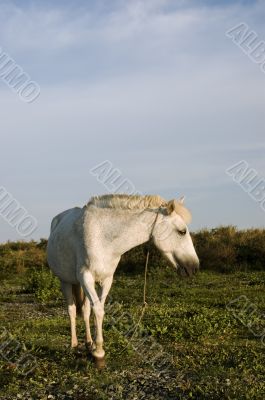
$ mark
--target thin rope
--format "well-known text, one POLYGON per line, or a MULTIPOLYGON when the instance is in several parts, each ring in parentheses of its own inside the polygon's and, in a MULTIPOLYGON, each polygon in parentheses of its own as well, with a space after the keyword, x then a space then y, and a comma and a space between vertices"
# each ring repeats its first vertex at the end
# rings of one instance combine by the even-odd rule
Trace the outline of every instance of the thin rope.
POLYGON ((141 313, 138 321, 134 328, 131 338, 132 339, 143 318, 146 308, 148 304, 146 301, 147 285, 147 275, 149 259, 150 251, 150 243, 152 236, 158 217, 160 208, 159 208, 157 212, 156 217, 153 224, 150 235, 148 243, 148 250, 146 255, 145 268, 144 279, 143 298, 143 303, 141 313))
POLYGON ((147 280, 147 274, 148 264, 149 260, 150 250, 148 249, 146 257, 145 268, 144 281, 144 285, 143 300, 143 304, 144 306, 147 305, 146 298, 147 280))

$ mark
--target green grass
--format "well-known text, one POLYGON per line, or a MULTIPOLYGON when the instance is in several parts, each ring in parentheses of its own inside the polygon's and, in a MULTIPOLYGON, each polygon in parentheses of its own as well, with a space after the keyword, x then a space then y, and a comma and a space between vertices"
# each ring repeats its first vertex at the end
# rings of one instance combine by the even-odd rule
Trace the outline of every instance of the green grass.
MULTIPOLYGON (((148 306, 141 325, 134 337, 130 339, 132 324, 137 322, 141 311, 143 288, 143 273, 128 274, 121 272, 116 275, 107 307, 104 329, 107 368, 101 372, 96 370, 84 347, 74 351, 69 348, 70 339, 68 318, 58 288, 58 283, 42 268, 38 279, 37 272, 10 275, 2 284, 0 292, 0 314, 2 326, 37 359, 37 365, 34 371, 25 378, 15 364, 0 358, 0 399, 20 399, 89 399, 98 400, 103 399, 265 399, 265 348, 260 338, 265 330, 264 318, 265 310, 265 272, 238 272, 226 274, 203 272, 191 279, 180 279, 173 269, 164 267, 151 269, 148 276, 147 302, 148 306), (237 318, 241 304, 234 305, 229 311, 226 304, 243 294, 256 307, 255 313, 250 315, 247 310, 237 318), (155 362, 155 356, 161 353, 159 361, 155 362), (161 360, 165 362, 161 368, 161 360)), ((84 336, 84 327, 80 318, 78 324, 78 334, 81 343, 84 336)))

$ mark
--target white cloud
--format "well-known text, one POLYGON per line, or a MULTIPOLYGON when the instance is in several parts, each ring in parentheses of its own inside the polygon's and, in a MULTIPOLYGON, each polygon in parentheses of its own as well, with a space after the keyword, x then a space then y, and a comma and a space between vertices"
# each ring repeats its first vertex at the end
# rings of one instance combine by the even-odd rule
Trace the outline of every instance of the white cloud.
MULTIPOLYGON (((31 105, 25 104, 3 84, 0 88, 1 148, 0 171, 5 170, 0 183, 16 196, 40 222, 40 232, 36 235, 47 236, 49 221, 55 213, 66 207, 83 203, 91 194, 105 190, 88 173, 90 166, 108 158, 142 191, 158 191, 167 196, 174 195, 176 188, 188 190, 192 206, 203 215, 198 224, 215 225, 219 217, 227 215, 223 200, 232 190, 224 170, 243 157, 261 172, 264 168, 264 75, 225 35, 225 31, 239 21, 250 19, 249 24, 262 34, 260 22, 261 3, 247 7, 239 5, 198 8, 194 2, 180 2, 180 7, 169 7, 174 3, 169 1, 127 1, 106 11, 103 5, 95 8, 47 6, 16 7, 9 3, 0 10, 0 43, 41 86, 41 97, 31 105), (213 217, 216 207, 219 213, 213 217)), ((260 223, 260 216, 249 207, 249 214, 242 217, 242 225, 246 226, 260 223)), ((13 235, 4 228, 0 241, 13 235)), ((240 191, 235 194, 237 201, 246 195, 240 191)), ((237 209, 238 205, 234 202, 232 208, 237 209)), ((229 217, 233 223, 231 210, 229 217)))

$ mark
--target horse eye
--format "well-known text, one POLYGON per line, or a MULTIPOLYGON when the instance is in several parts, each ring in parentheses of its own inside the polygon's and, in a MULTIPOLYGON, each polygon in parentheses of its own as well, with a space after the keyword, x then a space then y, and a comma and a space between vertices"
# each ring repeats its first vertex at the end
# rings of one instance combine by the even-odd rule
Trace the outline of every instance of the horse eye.
POLYGON ((187 232, 185 228, 184 230, 178 230, 178 233, 182 236, 184 236, 186 233, 187 232))

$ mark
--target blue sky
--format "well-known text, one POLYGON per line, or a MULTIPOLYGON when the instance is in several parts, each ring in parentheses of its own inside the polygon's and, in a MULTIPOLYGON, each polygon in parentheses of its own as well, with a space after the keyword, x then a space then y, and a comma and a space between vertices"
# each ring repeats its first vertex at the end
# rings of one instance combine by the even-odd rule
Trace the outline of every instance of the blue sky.
MULTIPOLYGON (((173 1, 169 0, 77 1, 0 1, 0 46, 41 86, 41 94, 35 102, 27 104, 0 79, 1 154, 0 161, 0 186, 4 186, 39 222, 33 238, 48 237, 51 218, 61 211, 76 205, 82 206, 92 195, 105 193, 107 189, 88 172, 97 164, 107 159, 142 193, 157 193, 169 199, 184 194, 193 213, 192 229, 230 224, 244 228, 264 225, 264 211, 225 172, 228 167, 243 159, 256 169, 261 179, 265 177, 264 134, 265 74, 224 33, 229 29, 243 21, 256 32, 260 40, 265 40, 264 1, 173 1)), ((18 232, 0 217, 0 241, 19 239, 18 232)))

